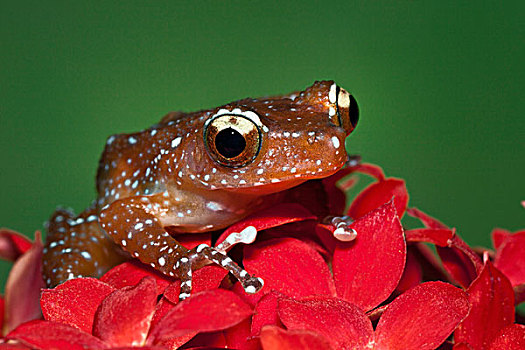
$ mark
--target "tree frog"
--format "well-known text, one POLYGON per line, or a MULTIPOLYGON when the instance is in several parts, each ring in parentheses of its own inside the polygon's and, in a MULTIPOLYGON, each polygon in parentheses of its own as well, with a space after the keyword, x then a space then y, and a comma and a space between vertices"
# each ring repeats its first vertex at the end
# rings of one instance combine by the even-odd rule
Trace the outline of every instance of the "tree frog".
POLYGON ((77 216, 66 210, 57 210, 50 219, 43 263, 44 280, 50 288, 69 279, 85 276, 98 277, 121 261, 134 257, 164 274, 181 278, 181 300, 190 295, 192 271, 214 262, 229 271, 240 281, 247 292, 256 293, 262 286, 262 280, 251 275, 233 262, 223 251, 203 244, 188 251, 173 237, 173 233, 195 233, 220 230, 256 211, 283 201, 288 191, 309 180, 325 178, 340 170, 348 160, 344 145, 345 139, 354 129, 358 120, 358 108, 354 97, 332 81, 319 81, 304 90, 285 95, 263 98, 246 98, 216 108, 189 113, 170 112, 156 124, 140 132, 115 135, 108 138, 99 164, 96 181, 98 196, 92 206, 77 216))

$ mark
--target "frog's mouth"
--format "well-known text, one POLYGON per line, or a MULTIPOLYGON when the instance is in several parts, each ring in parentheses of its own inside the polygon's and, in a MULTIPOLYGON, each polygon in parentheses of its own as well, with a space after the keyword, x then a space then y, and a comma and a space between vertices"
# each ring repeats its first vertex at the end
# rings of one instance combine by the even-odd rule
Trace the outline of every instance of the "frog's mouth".
POLYGON ((295 178, 297 179, 283 180, 278 182, 259 184, 261 183, 254 183, 252 186, 248 185, 245 187, 239 187, 223 188, 222 190, 233 193, 257 195, 258 196, 271 194, 284 191, 291 188, 295 187, 309 180, 308 178, 303 178, 299 179, 295 178))
POLYGON ((291 188, 298 186, 309 180, 324 179, 336 173, 343 168, 348 167, 356 167, 361 161, 361 157, 358 155, 346 155, 346 161, 340 166, 336 167, 331 171, 322 174, 312 175, 304 175, 300 177, 285 177, 281 179, 275 179, 268 183, 248 183, 244 185, 233 187, 225 187, 220 189, 228 192, 242 194, 261 195, 265 195, 284 191, 291 188))

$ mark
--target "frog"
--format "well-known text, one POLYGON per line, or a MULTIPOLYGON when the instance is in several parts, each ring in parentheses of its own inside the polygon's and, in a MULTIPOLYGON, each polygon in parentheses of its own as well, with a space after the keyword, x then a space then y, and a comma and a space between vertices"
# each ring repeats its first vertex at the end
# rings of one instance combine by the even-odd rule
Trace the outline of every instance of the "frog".
POLYGON ((176 240, 177 234, 194 234, 222 230, 253 213, 285 201, 289 193, 304 183, 328 177, 344 167, 349 159, 345 149, 345 139, 356 127, 359 117, 359 110, 354 96, 332 81, 316 81, 312 86, 292 93, 261 98, 246 98, 214 108, 192 112, 170 112, 154 125, 139 132, 113 135, 108 138, 99 163, 96 179, 97 198, 88 209, 78 215, 67 209, 57 209, 48 221, 46 242, 43 252, 43 276, 47 287, 51 288, 74 278, 101 276, 114 266, 131 259, 137 259, 161 273, 181 280, 180 300, 190 297, 192 272, 210 264, 217 264, 231 273, 242 285, 247 293, 255 293, 261 289, 264 282, 237 265, 224 251, 205 244, 188 249, 176 240))

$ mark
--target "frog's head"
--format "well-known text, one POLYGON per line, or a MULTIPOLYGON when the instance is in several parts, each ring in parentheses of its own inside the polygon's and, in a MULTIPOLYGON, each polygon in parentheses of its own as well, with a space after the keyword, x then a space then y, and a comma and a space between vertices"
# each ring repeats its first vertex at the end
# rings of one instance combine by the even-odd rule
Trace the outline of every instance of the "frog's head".
POLYGON ((269 194, 293 187, 307 180, 326 177, 336 172, 344 166, 348 159, 345 149, 345 138, 355 129, 358 119, 358 106, 352 95, 331 81, 320 81, 305 90, 287 95, 260 99, 246 99, 231 103, 214 110, 205 121, 202 136, 207 155, 212 160, 213 168, 201 167, 197 178, 206 179, 206 185, 212 188, 246 193, 269 194))

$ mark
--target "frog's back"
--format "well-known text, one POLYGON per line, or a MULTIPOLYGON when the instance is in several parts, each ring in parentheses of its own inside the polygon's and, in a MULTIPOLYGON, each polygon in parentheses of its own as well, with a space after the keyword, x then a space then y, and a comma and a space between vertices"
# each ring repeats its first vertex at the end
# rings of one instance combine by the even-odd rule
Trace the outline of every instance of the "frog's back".
POLYGON ((98 198, 97 205, 99 209, 117 200, 133 196, 148 195, 166 190, 165 177, 159 175, 159 160, 163 154, 167 152, 173 142, 179 142, 191 131, 195 131, 191 114, 179 112, 172 112, 163 117, 159 123, 145 130, 136 133, 112 135, 108 138, 99 163, 96 181, 98 198))
POLYGON ((153 146, 156 146, 154 136, 154 132, 149 130, 138 133, 113 135, 109 137, 99 163, 96 182, 98 195, 97 206, 99 209, 108 204, 110 204, 116 200, 136 195, 143 194, 145 190, 143 186, 145 178, 154 176, 150 167, 148 171, 148 166, 155 156, 153 146), (149 132, 151 137, 145 138, 145 132, 149 132))

